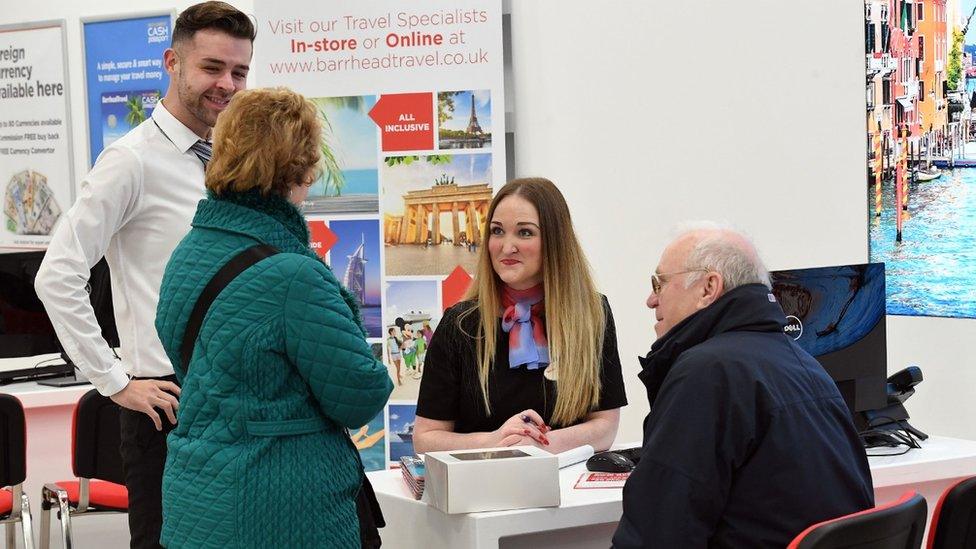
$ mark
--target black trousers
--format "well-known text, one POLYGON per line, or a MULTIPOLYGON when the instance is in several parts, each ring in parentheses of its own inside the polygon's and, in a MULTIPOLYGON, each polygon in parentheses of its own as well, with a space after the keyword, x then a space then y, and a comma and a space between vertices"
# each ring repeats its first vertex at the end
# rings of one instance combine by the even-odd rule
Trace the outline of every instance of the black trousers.
MULTIPOLYGON (((121 442, 121 452, 129 504, 128 518, 130 533, 130 548, 135 549, 152 549, 161 548, 159 541, 162 525, 161 485, 166 456, 166 436, 173 427, 164 413, 157 409, 163 424, 163 431, 157 431, 151 419, 144 413, 122 408, 120 416, 121 442)), ((157 379, 175 382, 175 375, 157 379)))

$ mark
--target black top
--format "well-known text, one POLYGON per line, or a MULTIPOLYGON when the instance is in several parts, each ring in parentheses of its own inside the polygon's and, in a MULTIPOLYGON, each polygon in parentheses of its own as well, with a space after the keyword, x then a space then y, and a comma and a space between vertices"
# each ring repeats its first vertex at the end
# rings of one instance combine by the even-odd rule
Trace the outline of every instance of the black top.
MULTIPOLYGON (((459 329, 458 318, 461 313, 477 306, 472 300, 455 304, 446 311, 433 336, 427 352, 416 411, 416 415, 430 419, 455 422, 454 431, 459 433, 488 432, 498 429, 506 420, 526 409, 534 409, 550 426, 556 398, 556 383, 543 378, 544 368, 530 370, 523 366, 515 369, 509 367, 508 333, 503 332, 500 318, 496 328, 497 351, 489 377, 489 395, 492 415, 486 414, 478 376, 478 366, 476 340, 479 315, 476 310, 465 316, 459 329)), ((606 316, 601 373, 601 392, 598 406, 592 412, 619 408, 627 404, 616 340, 615 328, 609 304, 604 296, 603 301, 606 316)))
POLYGON ((782 332, 786 317, 768 289, 760 284, 748 284, 729 291, 710 306, 689 316, 655 342, 639 377, 646 385, 652 410, 645 420, 642 456, 623 489, 623 514, 613 539, 613 549, 635 549, 648 547, 783 548, 808 525, 873 507, 872 479, 866 455, 838 389, 819 363, 782 332))

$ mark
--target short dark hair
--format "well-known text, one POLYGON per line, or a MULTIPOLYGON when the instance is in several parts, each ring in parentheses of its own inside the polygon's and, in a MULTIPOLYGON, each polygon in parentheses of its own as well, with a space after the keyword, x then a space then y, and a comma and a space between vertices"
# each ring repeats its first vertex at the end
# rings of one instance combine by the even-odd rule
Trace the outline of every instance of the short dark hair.
POLYGON ((177 18, 172 36, 172 46, 175 47, 180 43, 191 40, 197 31, 208 29, 217 29, 237 38, 249 39, 253 44, 256 34, 256 30, 249 16, 228 3, 219 1, 207 1, 187 7, 177 18))

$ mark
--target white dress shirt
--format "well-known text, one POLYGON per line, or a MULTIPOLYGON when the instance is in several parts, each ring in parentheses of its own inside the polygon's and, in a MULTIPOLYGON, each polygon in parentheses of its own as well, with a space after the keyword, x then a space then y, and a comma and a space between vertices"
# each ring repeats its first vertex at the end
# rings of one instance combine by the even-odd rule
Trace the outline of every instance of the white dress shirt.
POLYGON ((82 182, 79 197, 57 226, 35 281, 37 293, 43 303, 65 352, 102 395, 112 396, 128 384, 128 375, 157 377, 173 374, 173 369, 158 338, 154 324, 161 279, 170 254, 188 231, 198 203, 205 195, 203 163, 189 148, 200 138, 158 103, 150 118, 105 149, 82 182), (121 349, 122 360, 118 360, 101 334, 86 289, 91 267, 104 255, 111 271, 112 296, 121 349))

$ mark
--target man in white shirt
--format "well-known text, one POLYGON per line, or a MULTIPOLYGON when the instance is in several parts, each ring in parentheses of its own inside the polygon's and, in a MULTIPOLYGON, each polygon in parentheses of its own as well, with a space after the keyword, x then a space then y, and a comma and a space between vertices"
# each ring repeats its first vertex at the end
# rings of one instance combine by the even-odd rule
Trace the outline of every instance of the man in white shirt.
POLYGON ((161 525, 161 479, 166 453, 166 434, 175 422, 179 391, 169 362, 153 326, 161 278, 172 251, 187 232, 198 201, 205 197, 204 168, 210 157, 209 132, 235 92, 244 89, 256 31, 249 17, 225 2, 209 1, 186 8, 176 21, 171 46, 164 54, 164 65, 171 79, 165 96, 146 121, 104 150, 82 183, 79 198, 56 229, 34 284, 54 325, 65 352, 100 392, 122 406, 122 454, 129 497, 129 522, 132 547, 157 547, 161 525), (91 268, 103 255, 109 264, 122 359, 116 358, 101 334, 85 289, 91 268))

